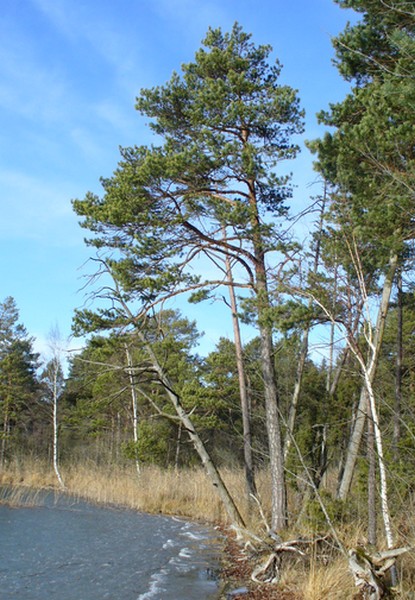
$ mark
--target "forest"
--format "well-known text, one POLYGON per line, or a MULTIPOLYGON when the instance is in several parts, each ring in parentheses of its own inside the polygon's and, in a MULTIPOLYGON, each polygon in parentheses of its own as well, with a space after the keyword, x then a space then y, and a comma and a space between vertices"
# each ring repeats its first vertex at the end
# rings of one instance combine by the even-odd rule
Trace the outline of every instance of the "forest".
MULTIPOLYGON (((51 342, 52 356, 45 364, 33 350, 34 340, 21 322, 15 299, 7 296, 0 305, 0 470, 30 458, 49 462, 63 488, 65 465, 85 463, 101 467, 135 468, 138 477, 148 465, 171 471, 203 468, 224 508, 224 521, 249 538, 254 514, 260 514, 277 556, 283 541, 303 528, 317 532, 327 531, 347 559, 363 598, 384 598, 388 588, 415 582, 415 565, 399 574, 394 561, 414 544, 415 429, 415 303, 413 278, 415 198, 415 13, 413 3, 402 0, 335 0, 342 8, 354 9, 361 17, 333 40, 333 57, 341 77, 351 84, 349 94, 317 116, 327 133, 306 143, 313 155, 321 192, 305 200, 300 216, 291 210, 290 162, 297 155, 305 120, 299 92, 280 81, 281 64, 273 59, 271 46, 257 45, 237 22, 229 33, 210 28, 192 63, 183 65, 165 85, 139 91, 135 109, 148 119, 155 145, 124 148, 114 174, 102 177, 102 195, 88 193, 72 206, 87 234, 94 270, 89 282, 90 302, 73 316, 73 334, 86 340, 82 350, 70 355, 68 372, 57 335, 51 342), (206 357, 198 355, 199 325, 186 316, 184 301, 200 304, 214 323, 218 302, 227 307, 234 338, 222 338, 206 357), (365 548, 376 548, 382 557, 348 548, 340 530, 361 522, 365 548), (223 472, 241 471, 245 490, 234 497, 223 472), (302 245, 299 224, 310 232, 308 245, 302 245), (311 350, 316 339, 324 341, 318 355, 311 350), (268 484, 265 493, 257 481, 266 474, 268 484), (255 333, 243 344, 246 328, 255 333)), ((270 562, 255 578, 277 583, 277 574, 269 576, 270 562)))

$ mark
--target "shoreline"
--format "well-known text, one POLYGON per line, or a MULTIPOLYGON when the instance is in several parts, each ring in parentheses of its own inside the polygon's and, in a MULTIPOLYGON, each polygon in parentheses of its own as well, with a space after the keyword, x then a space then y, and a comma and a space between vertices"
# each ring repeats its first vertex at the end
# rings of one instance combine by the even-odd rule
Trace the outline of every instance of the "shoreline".
POLYGON ((89 498, 68 490, 62 490, 55 486, 43 486, 35 487, 19 483, 10 485, 0 484, 0 503, 15 508, 33 508, 44 505, 44 496, 50 494, 72 498, 76 501, 83 501, 97 506, 132 511, 138 513, 157 515, 173 518, 178 518, 192 522, 202 524, 218 534, 218 539, 222 540, 220 554, 218 558, 218 589, 215 600, 270 600, 275 599, 278 593, 278 600, 300 600, 300 596, 285 592, 279 587, 265 584, 260 586, 251 581, 250 576, 253 570, 254 566, 237 541, 234 532, 221 522, 215 523, 207 521, 201 517, 196 519, 183 515, 166 514, 159 512, 150 512, 130 507, 124 504, 100 501, 89 498))

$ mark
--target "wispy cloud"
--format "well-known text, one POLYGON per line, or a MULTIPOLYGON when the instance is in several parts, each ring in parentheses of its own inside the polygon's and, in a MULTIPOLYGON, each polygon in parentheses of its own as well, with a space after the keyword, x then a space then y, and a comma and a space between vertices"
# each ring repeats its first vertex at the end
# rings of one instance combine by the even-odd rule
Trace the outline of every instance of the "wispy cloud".
POLYGON ((10 35, 2 28, 0 38, 0 105, 3 110, 10 111, 23 117, 49 121, 61 119, 68 104, 68 89, 64 79, 60 73, 43 64, 37 59, 34 46, 26 38, 15 31, 10 35))
POLYGON ((121 79, 132 71, 137 65, 138 59, 137 48, 139 48, 139 40, 135 40, 135 44, 131 44, 128 35, 126 36, 121 27, 117 28, 113 13, 106 16, 104 6, 98 6, 94 3, 82 3, 69 0, 31 0, 34 6, 45 15, 59 33, 73 44, 87 43, 92 50, 114 69, 114 73, 121 79))
POLYGON ((70 185, 62 182, 55 184, 43 180, 39 178, 30 176, 21 171, 5 170, 0 170, 1 206, 0 234, 3 240, 18 237, 34 239, 42 239, 46 231, 53 240, 55 231, 62 243, 68 244, 69 239, 64 237, 62 228, 65 224, 72 225, 75 221, 72 217, 72 209, 69 201, 70 195, 70 185))

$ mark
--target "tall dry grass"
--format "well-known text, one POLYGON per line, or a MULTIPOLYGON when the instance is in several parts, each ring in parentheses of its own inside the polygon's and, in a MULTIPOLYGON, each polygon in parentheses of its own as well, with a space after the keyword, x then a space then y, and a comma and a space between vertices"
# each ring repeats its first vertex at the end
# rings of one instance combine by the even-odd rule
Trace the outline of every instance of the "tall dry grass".
MULTIPOLYGON (((115 466, 98 467, 93 463, 85 462, 77 465, 61 467, 61 473, 65 486, 65 492, 76 497, 103 504, 114 504, 145 512, 184 516, 205 521, 226 523, 226 516, 220 501, 204 471, 200 468, 175 470, 167 470, 152 466, 144 466, 139 477, 134 467, 126 468, 119 468, 115 466)), ((14 461, 0 471, 0 485, 23 489, 59 489, 56 477, 49 465, 37 460, 27 460, 23 462, 14 461)), ((221 474, 247 520, 249 515, 244 504, 244 482, 242 472, 235 470, 226 470, 221 474)))
MULTIPOLYGON (((145 512, 180 516, 212 523, 226 524, 226 515, 216 493, 202 468, 174 470, 165 470, 158 467, 144 466, 139 477, 134 466, 127 468, 118 468, 114 466, 99 467, 94 463, 84 462, 78 465, 62 466, 61 474, 65 483, 65 492, 77 498, 103 504, 113 504, 145 512)), ((281 583, 284 588, 293 590, 302 600, 347 600, 353 598, 356 591, 347 563, 344 558, 333 556, 326 565, 312 558, 309 564, 288 566, 283 570, 281 583)), ((16 461, 0 471, 0 501, 19 505, 36 504, 38 500, 38 490, 59 490, 57 479, 50 466, 39 460, 27 460, 20 462, 16 461)), ((264 531, 263 517, 269 518, 269 478, 267 473, 258 473, 257 483, 264 515, 260 515, 257 509, 245 505, 245 488, 243 472, 235 469, 223 469, 221 474, 249 527, 257 532, 264 531)), ((415 554, 407 554, 400 563, 401 575, 401 588, 395 597, 402 600, 415 599, 415 554)), ((364 539, 365 527, 357 521, 339 528, 338 535, 346 547, 356 546, 364 539)))

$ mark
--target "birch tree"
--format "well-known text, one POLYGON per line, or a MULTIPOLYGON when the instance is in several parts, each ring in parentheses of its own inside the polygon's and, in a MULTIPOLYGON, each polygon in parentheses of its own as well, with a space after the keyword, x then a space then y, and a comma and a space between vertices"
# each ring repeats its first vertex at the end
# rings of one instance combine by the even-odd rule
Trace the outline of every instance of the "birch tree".
MULTIPOLYGON (((320 113, 320 120, 335 129, 310 146, 318 153, 317 168, 332 185, 334 191, 331 218, 340 227, 344 226, 353 229, 353 239, 358 241, 363 277, 368 295, 372 295, 376 288, 378 312, 373 331, 371 351, 367 359, 366 370, 367 385, 363 386, 338 495, 343 499, 348 493, 364 428, 370 396, 369 387, 373 385, 383 339, 385 322, 394 282, 398 271, 406 269, 402 259, 405 255, 405 246, 413 239, 415 171, 413 119, 415 100, 415 14, 403 0, 380 2, 369 0, 336 0, 343 8, 352 8, 361 13, 361 20, 353 26, 349 25, 334 41, 337 65, 342 76, 353 84, 351 91, 342 102, 330 106, 330 110, 320 113)), ((350 260, 350 252, 342 256, 346 262, 350 260)))

